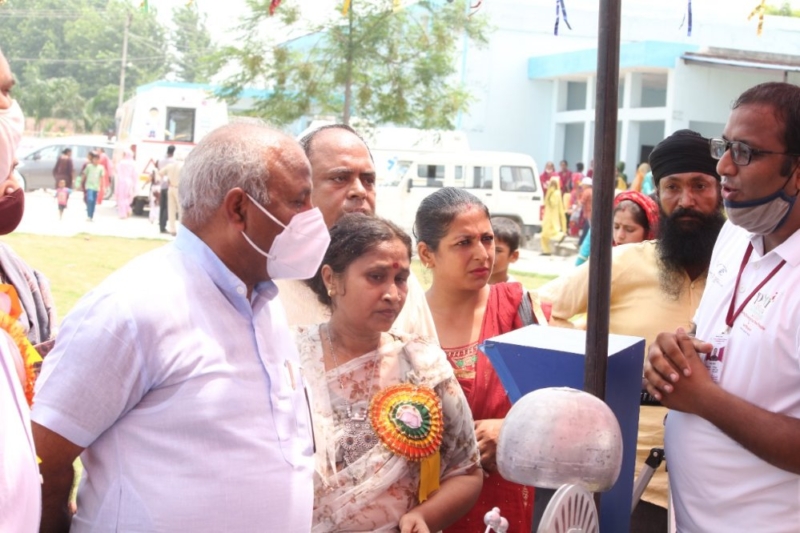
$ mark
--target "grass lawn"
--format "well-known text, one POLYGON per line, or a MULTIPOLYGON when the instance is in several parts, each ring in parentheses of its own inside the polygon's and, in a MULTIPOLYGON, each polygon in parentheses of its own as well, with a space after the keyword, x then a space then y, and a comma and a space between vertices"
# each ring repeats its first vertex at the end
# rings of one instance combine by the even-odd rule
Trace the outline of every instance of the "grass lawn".
POLYGON ((113 272, 137 256, 164 245, 164 240, 134 239, 82 235, 74 237, 63 237, 13 233, 0 239, 11 246, 30 266, 43 273, 49 279, 59 318, 63 318, 75 304, 78 299, 113 272))
MULTIPOLYGON (((113 272, 137 256, 164 245, 164 240, 134 239, 81 235, 74 237, 63 237, 26 234, 10 234, 0 239, 11 246, 27 263, 47 276, 50 281, 51 288, 60 319, 64 317, 72 308, 79 298, 113 272)), ((535 289, 551 279, 551 276, 543 276, 512 271, 513 276, 528 289, 535 289)), ((427 288, 431 282, 431 276, 418 261, 414 261, 412 268, 423 286, 427 288)))

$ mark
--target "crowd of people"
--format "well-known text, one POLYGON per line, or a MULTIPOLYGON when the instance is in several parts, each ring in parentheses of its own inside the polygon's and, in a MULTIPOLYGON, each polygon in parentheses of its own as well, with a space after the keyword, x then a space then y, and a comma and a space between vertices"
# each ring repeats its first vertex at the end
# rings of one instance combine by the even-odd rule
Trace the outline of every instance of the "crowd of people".
MULTIPOLYGON (((170 152, 157 170, 167 184, 159 200, 169 206, 164 230, 178 233, 172 242, 127 264, 82 298, 58 326, 46 280, 7 247, 0 247, 0 421, 0 531, 398 531, 405 533, 482 531, 485 513, 499 506, 512 532, 531 531, 534 489, 507 481, 498 473, 496 452, 500 429, 512 403, 481 345, 488 338, 523 327, 579 327, 587 306, 589 263, 531 292, 507 274, 518 255, 520 232, 509 219, 493 219, 483 202, 463 188, 444 187, 422 200, 411 237, 398 226, 375 215, 376 173, 368 145, 349 125, 318 128, 297 141, 277 129, 244 123, 222 126, 204 137, 183 161, 170 152), (78 456, 84 467, 75 505, 69 500, 78 456), (410 267, 416 254, 430 285, 425 291, 410 267)), ((690 130, 679 130, 660 142, 649 158, 654 198, 644 192, 648 172, 641 166, 638 189, 620 193, 614 207, 610 331, 643 337, 648 347, 642 380, 649 397, 641 408, 639 444, 643 451, 665 442, 678 531, 797 531, 800 527, 800 463, 793 444, 800 441, 799 299, 792 296, 792 280, 800 281, 800 87, 769 82, 746 91, 737 100, 721 138, 709 140, 690 130)), ((24 124, 22 109, 9 95, 14 78, 0 53, 0 175, 0 234, 13 232, 24 211, 24 196, 13 179, 14 155, 24 124)), ((569 233, 571 218, 562 196, 580 194, 581 209, 591 210, 591 176, 575 176, 562 160, 560 173, 549 164, 543 181, 556 214, 548 218, 549 241, 569 233)), ((658 511, 666 506, 667 482, 657 478, 644 499, 658 511)), ((94 155, 83 178, 88 202, 101 171, 94 155)), ((73 188, 64 174, 57 190, 73 188)), ((116 171, 128 172, 125 155, 116 171)))

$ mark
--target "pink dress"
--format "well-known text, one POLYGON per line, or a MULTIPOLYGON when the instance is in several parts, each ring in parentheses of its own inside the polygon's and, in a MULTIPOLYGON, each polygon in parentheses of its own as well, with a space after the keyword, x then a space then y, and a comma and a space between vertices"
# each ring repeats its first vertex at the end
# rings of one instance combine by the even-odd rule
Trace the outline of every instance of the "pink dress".
POLYGON ((115 196, 119 218, 125 218, 131 215, 131 205, 136 177, 135 164, 131 154, 126 153, 117 165, 115 189, 115 196))

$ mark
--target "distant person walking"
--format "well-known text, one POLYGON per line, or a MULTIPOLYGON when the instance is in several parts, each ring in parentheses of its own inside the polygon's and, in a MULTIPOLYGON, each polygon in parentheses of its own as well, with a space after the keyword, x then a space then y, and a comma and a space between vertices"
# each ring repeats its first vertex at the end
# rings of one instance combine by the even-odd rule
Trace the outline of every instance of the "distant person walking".
POLYGON ((132 214, 131 205, 136 179, 135 163, 133 159, 133 153, 130 149, 126 149, 123 154, 123 158, 117 163, 116 172, 115 196, 118 214, 121 219, 127 218, 132 214))
POLYGON ((65 148, 61 153, 57 160, 53 170, 54 183, 58 189, 60 180, 64 180, 67 188, 71 189, 73 187, 74 169, 72 159, 72 152, 71 148, 65 148))
POLYGON ((549 182, 545 197, 541 239, 542 256, 548 256, 552 255, 552 249, 551 240, 562 242, 566 235, 566 220, 565 211, 560 188, 560 178, 554 175, 549 182))
POLYGON ((105 197, 105 192, 111 188, 113 181, 113 165, 109 157, 101 147, 96 147, 95 152, 97 155, 97 164, 101 166, 103 170, 103 174, 101 178, 100 186, 98 196, 97 205, 100 205, 105 197))
POLYGON ((87 214, 87 220, 92 222, 98 199, 98 194, 100 190, 104 169, 98 162, 98 155, 93 152, 89 154, 89 162, 84 168, 82 175, 82 188, 84 192, 84 200, 86 204, 87 214))
POLYGON ((59 212, 59 219, 61 220, 63 217, 63 213, 67 206, 70 193, 72 192, 70 188, 68 188, 66 184, 66 180, 62 179, 58 181, 57 188, 55 194, 57 201, 58 208, 59 212))
POLYGON ((176 221, 180 219, 181 214, 178 199, 178 190, 180 178, 180 174, 183 167, 183 157, 179 156, 178 158, 174 158, 164 167, 159 170, 159 174, 162 180, 167 183, 167 206, 161 205, 162 212, 166 206, 167 214, 167 229, 170 234, 176 235, 176 221))
MULTIPOLYGON (((161 233, 167 233, 168 207, 168 192, 169 184, 168 180, 161 178, 159 182, 159 195, 158 199, 159 209, 159 227, 161 233)), ((157 162, 157 168, 159 171, 169 165, 173 160, 176 147, 170 144, 167 148, 166 156, 157 162)))

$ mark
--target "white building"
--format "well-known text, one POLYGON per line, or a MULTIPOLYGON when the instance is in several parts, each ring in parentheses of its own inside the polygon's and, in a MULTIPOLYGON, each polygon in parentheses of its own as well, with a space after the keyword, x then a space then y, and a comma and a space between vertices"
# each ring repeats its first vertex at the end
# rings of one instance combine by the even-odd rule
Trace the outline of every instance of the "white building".
MULTIPOLYGON (((687 36, 686 1, 623 0, 620 58, 619 116, 616 160, 624 160, 629 178, 654 145, 677 129, 690 128, 706 136, 720 136, 734 99, 746 88, 765 81, 786 81, 800 84, 800 19, 766 16, 762 36, 757 35, 757 19, 747 20, 749 12, 760 2, 740 0, 694 2, 692 34, 687 36)), ((464 47, 462 76, 477 98, 469 113, 459 118, 457 127, 466 131, 473 149, 518 151, 531 154, 543 169, 546 160, 588 163, 593 158, 598 9, 596 0, 564 0, 571 31, 561 19, 558 37, 553 35, 555 17, 553 0, 484 0, 481 9, 489 15, 494 31, 486 48, 464 47)))

